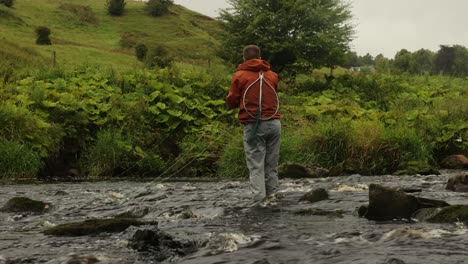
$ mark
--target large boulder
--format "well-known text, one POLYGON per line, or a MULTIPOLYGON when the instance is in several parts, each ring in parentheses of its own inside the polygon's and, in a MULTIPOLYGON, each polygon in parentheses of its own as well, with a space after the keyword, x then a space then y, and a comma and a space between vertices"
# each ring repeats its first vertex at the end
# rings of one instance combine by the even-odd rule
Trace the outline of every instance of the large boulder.
POLYGON ((7 202, 0 210, 1 211, 5 212, 22 213, 28 213, 26 212, 35 213, 42 213, 47 211, 52 206, 48 203, 47 203, 40 201, 33 200, 29 198, 25 197, 14 197, 7 201, 7 202))
POLYGON ((121 232, 132 226, 153 225, 157 225, 157 222, 146 222, 140 221, 134 218, 112 218, 108 219, 92 219, 86 220, 82 222, 71 223, 54 226, 49 228, 44 232, 46 235, 65 236, 80 236, 93 235, 103 233, 116 233, 121 232))
POLYGON ((291 178, 295 179, 302 178, 319 178, 328 175, 329 171, 319 166, 312 165, 308 165, 296 163, 283 163, 279 168, 279 178, 291 178))
POLYGON ((329 197, 329 195, 327 191, 323 188, 317 188, 319 189, 315 189, 308 192, 301 197, 299 201, 306 201, 310 203, 313 203, 328 199, 329 197))
POLYGON ((449 190, 459 192, 468 192, 468 173, 462 173, 450 177, 447 182, 446 189, 449 190))
POLYGON ((423 208, 435 208, 449 206, 449 204, 443 201, 416 197, 394 189, 375 184, 371 184, 369 187, 369 206, 366 208, 364 207, 360 209, 360 214, 370 220, 382 221, 398 219, 410 219, 415 212, 423 208))
POLYGON ((459 154, 461 155, 452 155, 442 160, 441 164, 440 164, 442 168, 449 169, 459 169, 468 168, 468 159, 466 156, 459 154))

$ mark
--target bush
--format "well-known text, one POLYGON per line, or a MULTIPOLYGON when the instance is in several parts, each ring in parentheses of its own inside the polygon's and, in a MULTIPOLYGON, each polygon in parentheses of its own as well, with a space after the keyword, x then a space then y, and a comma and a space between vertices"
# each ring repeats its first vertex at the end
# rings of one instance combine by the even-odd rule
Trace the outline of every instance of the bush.
POLYGON ((135 54, 138 60, 143 62, 146 57, 148 50, 147 46, 141 43, 135 46, 135 54))
POLYGON ((68 3, 64 3, 59 6, 59 8, 68 11, 79 18, 80 21, 84 23, 96 24, 98 21, 96 14, 95 14, 90 6, 86 6, 75 4, 68 3))
POLYGON ((0 4, 4 4, 6 6, 11 8, 12 6, 13 8, 14 2, 16 0, 0 0, 0 4))
POLYGON ((149 0, 146 4, 145 8, 145 12, 149 15, 154 17, 161 16, 168 13, 169 12, 168 8, 172 5, 173 5, 173 1, 171 0, 149 0))
POLYGON ((132 150, 132 145, 129 139, 123 137, 120 132, 111 130, 102 130, 98 132, 97 137, 94 143, 86 146, 82 154, 80 160, 81 169, 89 176, 113 176, 118 169, 123 169, 127 168, 130 161, 132 150))
POLYGON ((119 16, 123 15, 125 6, 126 5, 125 0, 107 0, 106 6, 109 14, 112 16, 119 16))
POLYGON ((32 178, 36 177, 38 172, 42 165, 40 158, 29 146, 24 145, 9 141, 0 141, 0 178, 4 177, 13 178, 18 178, 23 177, 32 178))
POLYGON ((36 44, 41 45, 50 45, 52 44, 50 39, 49 36, 51 34, 51 30, 48 27, 42 26, 38 27, 37 27, 35 31, 37 36, 36 43, 36 44))
POLYGON ((173 61, 173 57, 170 55, 168 50, 164 47, 160 45, 158 45, 150 50, 147 54, 145 61, 145 64, 150 67, 153 67, 166 68, 172 65, 173 61))

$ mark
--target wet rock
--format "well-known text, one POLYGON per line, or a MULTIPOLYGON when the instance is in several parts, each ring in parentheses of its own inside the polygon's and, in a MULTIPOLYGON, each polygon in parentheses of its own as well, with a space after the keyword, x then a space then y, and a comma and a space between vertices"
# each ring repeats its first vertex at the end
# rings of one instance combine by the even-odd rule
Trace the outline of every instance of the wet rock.
POLYGON ((440 175, 440 172, 432 166, 424 162, 415 161, 411 161, 402 165, 400 169, 396 172, 393 174, 398 175, 417 175, 415 174, 424 175, 440 175))
POLYGON ((92 264, 100 262, 100 261, 97 257, 93 256, 80 256, 73 254, 71 254, 68 259, 63 262, 63 263, 68 264, 92 264))
POLYGON ((286 178, 318 178, 326 176, 329 172, 328 170, 318 166, 312 165, 307 165, 295 163, 283 163, 279 168, 279 178, 283 179, 286 178))
POLYGON ((7 201, 7 202, 0 210, 0 211, 7 212, 23 212, 42 213, 46 211, 50 208, 51 204, 40 201, 33 200, 29 198, 25 197, 15 197, 7 201))
POLYGON ((364 216, 365 217, 370 220, 374 220, 381 221, 399 219, 411 219, 412 215, 418 210, 424 208, 432 208, 449 206, 449 204, 443 201, 429 199, 416 197, 394 189, 375 184, 371 184, 369 187, 369 205, 364 216))
POLYGON ((53 195, 58 196, 63 196, 68 195, 68 193, 62 190, 60 190, 54 193, 56 194, 53 195))
POLYGON ((387 262, 384 263, 389 264, 405 264, 407 263, 402 260, 397 258, 391 258, 385 261, 387 262))
POLYGON ((155 195, 143 196, 142 199, 142 201, 149 202, 153 202, 163 200, 169 197, 165 194, 157 194, 155 195))
POLYGON ((256 260, 252 262, 248 263, 251 264, 271 264, 271 262, 270 262, 265 258, 257 260, 256 260))
POLYGON ((59 225, 49 228, 44 232, 46 235, 65 236, 81 236, 98 234, 106 232, 107 233, 114 233, 121 232, 125 230, 130 226, 153 225, 157 225, 157 222, 144 222, 131 218, 113 218, 109 219, 90 219, 83 222, 72 223, 59 225))
POLYGON ((462 155, 452 155, 442 160, 441 164, 440 164, 442 168, 449 169, 459 169, 468 168, 468 159, 466 156, 462 155))
POLYGON ((445 207, 436 211, 436 213, 427 220, 428 222, 437 223, 454 223, 459 222, 468 223, 468 205, 453 205, 451 206, 445 207))
POLYGON ((327 191, 323 188, 319 188, 308 192, 302 197, 301 197, 299 201, 306 201, 310 203, 313 203, 328 199, 329 197, 329 195, 327 191))
POLYGON ((463 173, 456 175, 449 178, 447 184, 446 189, 449 190, 459 192, 468 192, 468 174, 466 173, 463 173))
POLYGON ((140 207, 136 206, 138 207, 133 207, 124 212, 117 215, 116 218, 142 218, 148 214, 149 212, 149 207, 143 206, 140 207))
POLYGON ((422 189, 420 188, 404 187, 406 188, 401 188, 397 190, 407 193, 418 193, 422 192, 422 189))
POLYGON ((197 218, 197 214, 196 216, 194 212, 193 214, 193 211, 189 210, 184 210, 186 211, 181 212, 179 216, 177 217, 183 219, 188 219, 197 218))
POLYGON ((334 211, 330 211, 319 209, 302 209, 295 212, 294 213, 295 215, 306 216, 314 215, 319 216, 325 216, 332 217, 343 218, 343 211, 341 210, 334 211))
POLYGON ((151 229, 137 230, 133 235, 129 241, 128 246, 140 252, 144 252, 148 253, 157 261, 162 261, 169 258, 176 256, 177 257, 183 257, 196 251, 197 249, 196 243, 189 241, 179 241, 174 238, 168 234, 161 231, 156 228, 151 229))

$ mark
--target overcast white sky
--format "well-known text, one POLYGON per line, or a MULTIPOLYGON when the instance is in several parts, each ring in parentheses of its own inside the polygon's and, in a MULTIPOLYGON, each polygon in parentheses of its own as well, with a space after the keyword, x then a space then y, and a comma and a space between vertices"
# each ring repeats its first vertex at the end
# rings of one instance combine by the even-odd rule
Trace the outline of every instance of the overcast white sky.
MULTIPOLYGON (((352 9, 356 33, 352 46, 354 50, 363 55, 368 52, 374 56, 381 53, 388 57, 393 57, 397 51, 403 48, 413 51, 424 48, 436 51, 440 44, 459 44, 468 47, 468 0, 348 0, 354 5, 352 9)), ((219 9, 229 7, 225 0, 175 0, 176 3, 209 16, 216 17, 219 9)))

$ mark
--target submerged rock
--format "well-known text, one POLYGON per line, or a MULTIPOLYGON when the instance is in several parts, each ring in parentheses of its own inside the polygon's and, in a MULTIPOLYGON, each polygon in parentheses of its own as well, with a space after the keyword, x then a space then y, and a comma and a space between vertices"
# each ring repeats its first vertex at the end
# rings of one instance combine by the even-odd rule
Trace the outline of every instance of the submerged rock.
POLYGON ((116 218, 142 218, 145 216, 149 213, 149 207, 143 206, 141 207, 133 207, 129 209, 124 212, 117 215, 116 218))
POLYGON ((329 197, 329 195, 327 191, 323 188, 319 188, 308 192, 302 197, 301 197, 299 201, 306 201, 310 203, 313 203, 328 199, 329 197))
POLYGON ((446 188, 448 190, 459 192, 468 192, 468 175, 467 173, 463 173, 450 177, 448 180, 446 188))
POLYGON ((49 228, 44 232, 46 235, 65 236, 81 236, 98 234, 106 232, 107 233, 114 233, 121 232, 125 230, 131 226, 152 225, 157 225, 157 222, 144 222, 131 218, 112 218, 110 219, 90 219, 83 222, 70 223, 66 224, 59 225, 49 228))
POLYGON ((295 215, 306 216, 314 215, 319 216, 326 216, 331 217, 344 218, 343 213, 345 213, 341 210, 334 211, 330 211, 319 209, 302 209, 295 212, 294 213, 295 215))
POLYGON ((329 172, 328 170, 318 166, 312 165, 307 165, 295 163, 283 163, 279 168, 279 178, 318 178, 326 176, 329 172))
POLYGON ((8 200, 6 204, 0 209, 0 211, 9 212, 14 212, 16 213, 21 212, 25 212, 42 213, 46 211, 50 208, 51 204, 40 201, 33 200, 29 198, 25 197, 15 197, 9 200, 8 200))
POLYGON ((189 241, 179 241, 174 238, 168 234, 157 229, 157 228, 151 229, 137 230, 133 235, 129 241, 128 246, 140 252, 145 252, 150 254, 155 260, 159 262, 172 257, 183 257, 196 251, 197 249, 196 243, 189 241))
POLYGON ((442 167, 446 169, 459 169, 468 168, 468 159, 466 156, 462 155, 452 155, 442 160, 441 164, 441 168, 442 167))
POLYGON ((411 219, 412 215, 418 210, 424 208, 435 208, 449 206, 449 204, 443 201, 416 197, 394 189, 374 184, 369 185, 369 205, 366 212, 365 209, 360 209, 360 214, 363 214, 367 219, 381 221, 399 219, 411 219))

